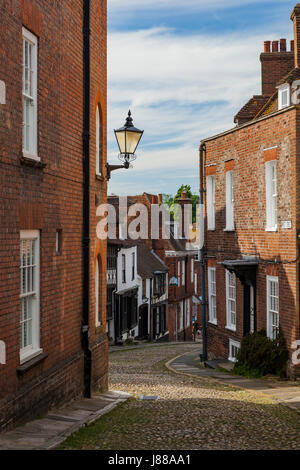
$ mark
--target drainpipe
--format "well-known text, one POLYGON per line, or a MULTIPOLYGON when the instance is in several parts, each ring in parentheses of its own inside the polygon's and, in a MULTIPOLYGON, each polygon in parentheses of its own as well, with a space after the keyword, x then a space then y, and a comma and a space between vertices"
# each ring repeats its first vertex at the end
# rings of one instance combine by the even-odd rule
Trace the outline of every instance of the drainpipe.
POLYGON ((205 256, 204 235, 205 231, 204 222, 204 195, 205 191, 204 186, 204 153, 206 157, 206 143, 201 143, 199 151, 200 153, 200 203, 201 211, 200 228, 202 236, 202 241, 201 247, 199 253, 199 257, 201 265, 201 293, 202 315, 202 332, 203 350, 201 358, 203 362, 207 360, 207 337, 206 314, 206 303, 205 280, 205 275, 206 271, 205 267, 206 263, 205 256))
POLYGON ((90 0, 83 0, 83 91, 84 95, 83 124, 83 306, 82 329, 82 344, 84 355, 84 395, 87 399, 91 397, 92 355, 90 347, 89 315, 90 299, 89 295, 90 283, 90 277, 89 273, 90 267, 90 0))

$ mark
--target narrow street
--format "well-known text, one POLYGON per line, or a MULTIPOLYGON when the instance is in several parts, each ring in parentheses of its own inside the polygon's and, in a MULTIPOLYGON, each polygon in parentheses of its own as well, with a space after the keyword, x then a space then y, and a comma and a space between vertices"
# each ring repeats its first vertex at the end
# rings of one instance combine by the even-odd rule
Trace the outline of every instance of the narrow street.
POLYGON ((130 399, 92 425, 82 429, 59 447, 63 449, 136 450, 152 450, 254 449, 300 449, 300 416, 295 412, 276 403, 267 397, 221 384, 212 379, 179 375, 168 370, 165 365, 167 361, 187 352, 199 349, 199 344, 180 344, 176 345, 161 345, 110 353, 110 389, 128 392, 133 395, 130 399), (159 396, 158 400, 142 400, 140 396, 159 396))

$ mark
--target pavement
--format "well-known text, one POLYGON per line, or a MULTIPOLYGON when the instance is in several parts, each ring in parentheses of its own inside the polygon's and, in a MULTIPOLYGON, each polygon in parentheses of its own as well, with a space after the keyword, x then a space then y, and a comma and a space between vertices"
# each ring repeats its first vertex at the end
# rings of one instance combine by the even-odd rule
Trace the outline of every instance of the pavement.
POLYGON ((166 364, 168 369, 176 373, 210 379, 211 378, 219 381, 225 384, 253 392, 259 393, 267 396, 275 401, 296 411, 300 414, 300 386, 299 382, 291 382, 287 385, 286 383, 274 382, 264 379, 251 379, 231 374, 226 372, 222 372, 205 367, 201 365, 199 355, 201 351, 197 351, 189 352, 174 359, 173 359, 166 364))
POLYGON ((83 399, 75 401, 61 408, 51 410, 44 418, 34 420, 11 431, 0 435, 0 450, 50 450, 55 448, 69 436, 84 426, 90 424, 98 419, 103 415, 109 412, 119 404, 127 400, 131 394, 117 391, 111 391, 106 393, 97 395, 90 399, 83 399))

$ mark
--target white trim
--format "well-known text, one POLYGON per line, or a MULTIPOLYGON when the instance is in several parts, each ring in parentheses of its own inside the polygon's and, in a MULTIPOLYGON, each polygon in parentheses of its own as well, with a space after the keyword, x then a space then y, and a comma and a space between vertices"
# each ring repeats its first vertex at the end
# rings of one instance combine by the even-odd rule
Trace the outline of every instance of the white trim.
POLYGON ((290 89, 290 85, 286 83, 278 87, 278 110, 281 110, 290 106, 291 96, 290 89), (286 91, 287 95, 286 98, 286 103, 283 103, 283 95, 286 91))
POLYGON ((234 222, 234 174, 233 170, 231 170, 226 172, 226 224, 225 231, 234 231, 235 227, 234 222))
POLYGON ((212 301, 212 297, 216 298, 215 299, 215 304, 217 299, 216 290, 216 268, 214 267, 208 267, 208 295, 209 315, 209 322, 215 325, 217 325, 217 303, 216 306, 216 315, 214 319, 214 317, 212 301), (211 276, 214 271, 215 275, 215 293, 212 292, 212 276, 211 276))
POLYGON ((215 229, 215 175, 210 175, 206 177, 206 189, 207 193, 206 200, 207 222, 207 230, 210 231, 214 231, 215 229))
POLYGON ((277 201, 278 197, 277 190, 277 160, 271 160, 266 162, 265 163, 265 186, 266 220, 266 231, 276 231, 278 226, 277 224, 278 220, 277 211, 277 201), (275 191, 274 190, 274 181, 276 186, 275 191))
MULTIPOLYGON (((34 248, 35 252, 34 265, 36 268, 35 272, 36 276, 36 285, 34 290, 35 294, 35 308, 32 314, 32 328, 31 332, 32 336, 32 344, 22 348, 20 343, 20 363, 22 364, 27 361, 40 354, 43 351, 40 347, 40 234, 39 230, 25 230, 20 232, 20 242, 24 240, 35 241, 34 248)), ((24 299, 25 297, 20 290, 20 299, 24 299)), ((20 310, 20 323, 22 313, 20 310)), ((27 295, 30 295, 30 292, 26 292, 27 295)), ((20 271, 22 268, 20 262, 20 271)))
POLYGON ((23 155, 27 158, 37 161, 41 161, 38 155, 38 38, 25 28, 23 26, 22 31, 22 67, 23 71, 22 86, 23 117, 23 123, 25 122, 24 115, 24 100, 30 101, 33 108, 31 127, 32 136, 29 138, 30 146, 29 150, 24 148, 24 123, 23 126, 23 134, 22 143, 23 155), (30 97, 24 89, 24 41, 32 46, 32 61, 31 68, 32 76, 30 76, 30 81, 32 88, 32 94, 30 97))
POLYGON ((230 338, 229 339, 229 355, 228 360, 232 362, 237 362, 237 358, 231 355, 232 346, 238 348, 236 349, 240 349, 241 345, 240 342, 237 341, 230 338))
POLYGON ((229 273, 231 272, 227 270, 225 271, 226 275, 226 329, 228 329, 232 331, 236 331, 236 320, 237 322, 236 313, 236 277, 234 273, 229 273), (230 276, 232 276, 235 281, 234 292, 234 298, 229 296, 229 287, 230 276), (229 308, 229 304, 230 302, 234 302, 235 308, 235 323, 232 323, 231 320, 232 311, 229 308))
POLYGON ((277 300, 278 306, 277 305, 277 310, 273 310, 274 313, 277 313, 278 319, 278 328, 279 326, 279 280, 278 276, 267 276, 266 279, 267 286, 266 293, 267 297, 266 301, 267 309, 267 335, 270 339, 274 339, 273 332, 273 330, 270 317, 271 315, 271 305, 270 298, 271 294, 270 289, 270 283, 273 283, 272 282, 277 284, 277 296, 273 296, 278 299, 277 300), (272 327, 272 332, 271 330, 272 327))

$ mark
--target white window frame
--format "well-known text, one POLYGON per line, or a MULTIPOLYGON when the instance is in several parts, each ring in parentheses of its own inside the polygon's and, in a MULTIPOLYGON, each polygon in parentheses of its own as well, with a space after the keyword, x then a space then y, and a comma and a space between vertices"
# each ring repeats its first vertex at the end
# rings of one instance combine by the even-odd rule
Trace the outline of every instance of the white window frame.
POLYGON ((194 259, 192 256, 191 261, 191 283, 194 283, 194 259))
POLYGON ((198 275, 196 272, 194 275, 195 280, 194 281, 194 291, 197 296, 198 292, 198 275))
POLYGON ((215 230, 215 176, 213 175, 209 175, 206 179, 206 187, 207 195, 206 199, 207 219, 207 230, 215 230))
POLYGON ((226 172, 226 226, 225 231, 233 231, 235 230, 234 221, 234 174, 233 170, 231 170, 226 172))
POLYGON ((185 308, 186 312, 185 312, 186 314, 186 327, 189 327, 190 325, 190 299, 187 299, 186 302, 186 310, 185 308))
POLYGON ((39 161, 38 150, 38 97, 37 93, 38 83, 38 38, 29 31, 23 27, 22 30, 22 55, 23 59, 22 64, 23 73, 22 86, 23 114, 23 137, 22 139, 23 155, 28 158, 39 161), (25 66, 25 52, 26 44, 32 48, 31 63, 31 67, 29 68, 25 66), (31 86, 31 92, 26 85, 26 73, 29 73, 30 77, 29 83, 31 86), (27 121, 25 117, 27 109, 31 111, 27 121), (28 143, 25 137, 26 131, 26 127, 28 127, 28 143), (31 106, 26 108, 25 103, 29 103, 31 106))
POLYGON ((20 232, 20 311, 20 363, 22 364, 43 352, 40 346, 40 234, 39 230, 27 230, 20 232), (33 300, 33 310, 31 313, 31 321, 32 325, 31 329, 32 343, 22 348, 23 333, 22 335, 22 325, 24 321, 22 317, 23 301, 30 296, 33 300), (29 242, 34 242, 34 259, 31 258, 30 264, 23 264, 23 258, 21 255, 21 246, 25 241, 29 242), (24 278, 25 284, 24 291, 22 283, 23 276, 22 272, 26 273, 24 278), (32 285, 31 291, 27 291, 28 283, 32 285), (35 285, 33 285, 33 279, 35 279, 35 285))
POLYGON ((180 303, 180 331, 182 331, 184 326, 183 323, 184 306, 183 301, 182 300, 180 303))
POLYGON ((265 163, 265 169, 266 203, 266 231, 276 231, 278 227, 277 206, 277 160, 270 160, 265 163), (275 171, 275 177, 273 176, 275 171))
POLYGON ((289 84, 285 84, 278 87, 278 110, 280 110, 290 106, 291 96, 290 90, 290 86, 289 84), (284 96, 286 96, 286 100, 284 100, 284 96))
POLYGON ((278 276, 267 276, 267 334, 270 339, 275 339, 277 336, 279 328, 279 281, 278 276), (272 284, 275 284, 275 296, 274 294, 274 290, 272 294, 272 284), (273 315, 277 315, 277 319, 274 323, 273 315), (275 330, 277 330, 277 335, 273 335, 275 330))
POLYGON ((238 349, 239 350, 241 346, 240 342, 237 341, 230 338, 229 339, 229 355, 228 360, 232 362, 237 362, 237 358, 236 357, 232 355, 232 347, 234 347, 238 349))
POLYGON ((237 318, 236 311, 236 277, 234 273, 230 273, 230 271, 226 270, 226 328, 232 330, 232 331, 236 331, 236 322, 237 318), (231 289, 234 289, 234 296, 231 295, 230 292, 231 289), (234 285, 229 282, 234 279, 234 285), (235 322, 232 321, 233 316, 235 318, 235 322), (231 308, 234 303, 234 309, 231 308))
POLYGON ((209 314, 209 322, 213 324, 217 325, 217 314, 216 293, 216 268, 214 267, 208 267, 208 292, 209 314), (213 276, 214 274, 214 278, 213 280, 213 276))
POLYGON ((178 287, 182 286, 181 285, 181 264, 179 260, 178 262, 178 287))
POLYGON ((101 324, 99 320, 99 312, 100 298, 99 279, 99 262, 97 257, 96 261, 95 274, 95 323, 96 327, 99 327, 101 324))
POLYGON ((102 177, 103 177, 103 175, 101 165, 102 161, 101 156, 101 151, 100 153, 101 147, 101 116, 100 109, 99 105, 97 105, 96 114, 96 175, 102 177))
POLYGON ((182 286, 185 286, 185 260, 182 260, 182 286))

